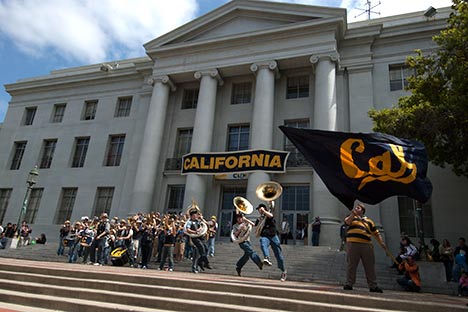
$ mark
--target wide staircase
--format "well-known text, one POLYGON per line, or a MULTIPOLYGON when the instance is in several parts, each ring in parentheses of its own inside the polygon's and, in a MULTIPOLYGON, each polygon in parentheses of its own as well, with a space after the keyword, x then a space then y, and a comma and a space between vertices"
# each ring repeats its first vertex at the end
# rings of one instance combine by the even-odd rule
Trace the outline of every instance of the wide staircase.
MULTIPOLYGON (((427 286, 418 294, 392 290, 397 288, 395 281, 397 275, 386 265, 378 265, 378 283, 384 290, 383 294, 369 293, 362 270, 358 272, 358 280, 353 291, 342 290, 345 273, 345 253, 323 247, 297 246, 283 246, 289 280, 283 282, 279 281, 280 273, 275 264, 260 271, 250 260, 245 267, 240 278, 235 271, 235 263, 242 253, 239 247, 231 243, 218 243, 216 247, 216 257, 210 258, 213 269, 199 274, 190 273, 190 260, 176 263, 174 272, 110 266, 97 266, 66 263, 66 257, 55 255, 56 246, 52 244, 14 249, 0 250, 0 302, 26 306, 16 311, 34 311, 31 307, 50 310, 69 311, 168 311, 341 311, 466 311, 466 299, 442 294, 446 290, 441 285, 439 293, 429 293, 427 286)), ((259 251, 258 245, 254 244, 254 248, 259 251)))

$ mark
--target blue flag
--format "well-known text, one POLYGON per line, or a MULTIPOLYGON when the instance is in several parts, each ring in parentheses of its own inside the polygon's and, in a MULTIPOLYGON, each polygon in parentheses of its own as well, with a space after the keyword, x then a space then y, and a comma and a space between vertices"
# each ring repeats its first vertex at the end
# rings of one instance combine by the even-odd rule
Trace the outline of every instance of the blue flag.
POLYGON ((389 197, 397 195, 407 196, 423 203, 428 201, 432 192, 432 184, 426 176, 428 161, 424 145, 419 142, 404 139, 400 139, 390 135, 379 133, 350 133, 296 128, 280 126, 281 130, 306 158, 332 194, 340 200, 348 209, 352 209, 356 199, 368 204, 376 204, 389 197))

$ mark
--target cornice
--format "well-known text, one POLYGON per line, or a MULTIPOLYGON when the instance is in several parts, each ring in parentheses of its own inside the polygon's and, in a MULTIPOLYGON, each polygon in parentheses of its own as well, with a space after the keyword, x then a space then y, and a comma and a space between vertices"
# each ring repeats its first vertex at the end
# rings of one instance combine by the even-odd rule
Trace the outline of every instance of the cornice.
POLYGON ((269 29, 252 32, 231 35, 223 37, 178 43, 165 46, 158 47, 154 49, 145 51, 147 54, 157 58, 158 53, 167 54, 177 53, 176 50, 198 49, 204 49, 211 46, 215 49, 219 44, 230 43, 239 40, 239 41, 246 40, 261 40, 261 36, 278 35, 283 35, 287 36, 299 30, 305 31, 309 28, 314 28, 314 32, 318 32, 326 30, 331 30, 336 31, 342 26, 344 21, 342 17, 336 18, 322 19, 285 25, 277 27, 273 29, 269 29), (324 29, 318 27, 324 27, 327 26, 332 26, 324 29))
POLYGON ((215 21, 221 19, 232 12, 245 10, 248 11, 272 14, 272 13, 284 16, 289 15, 309 18, 328 19, 338 16, 340 19, 344 19, 346 25, 346 10, 341 8, 335 8, 295 4, 250 0, 233 0, 210 12, 179 27, 174 30, 148 42, 143 45, 146 50, 151 51, 154 46, 159 47, 186 35, 195 30, 202 28, 215 21))

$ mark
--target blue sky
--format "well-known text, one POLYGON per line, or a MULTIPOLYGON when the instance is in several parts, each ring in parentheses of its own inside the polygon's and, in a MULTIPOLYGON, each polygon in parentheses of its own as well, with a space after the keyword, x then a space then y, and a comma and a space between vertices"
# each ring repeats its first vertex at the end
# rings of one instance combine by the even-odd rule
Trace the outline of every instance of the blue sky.
MULTIPOLYGON (((140 56, 144 55, 143 44, 230 1, 228 0, 174 0, 168 1, 156 0, 34 0, 0 0, 0 124, 4 120, 10 98, 3 85, 15 82, 19 79, 46 75, 52 70, 92 64, 140 56)), ((381 4, 373 10, 381 14, 374 14, 373 18, 417 11, 424 11, 431 5, 438 8, 452 5, 450 0, 381 0, 381 4)), ((366 6, 367 0, 275 0, 279 2, 285 2, 324 6, 348 8, 348 22, 365 19, 365 13, 356 18, 366 6)), ((371 1, 372 5, 378 4, 378 1, 371 1)))

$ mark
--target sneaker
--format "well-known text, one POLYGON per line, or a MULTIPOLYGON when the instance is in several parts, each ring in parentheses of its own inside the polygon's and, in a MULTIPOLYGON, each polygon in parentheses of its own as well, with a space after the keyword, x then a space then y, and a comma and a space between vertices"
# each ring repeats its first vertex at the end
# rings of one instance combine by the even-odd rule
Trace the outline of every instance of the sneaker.
POLYGON ((283 282, 286 281, 287 277, 287 272, 285 271, 283 272, 282 272, 280 280, 283 282))
POLYGON ((159 269, 157 270, 162 271, 162 268, 160 267, 157 268, 159 269))
POLYGON ((272 266, 272 263, 268 257, 265 257, 263 261, 263 263, 269 266, 272 266))
POLYGON ((197 270, 192 270, 192 273, 198 274, 200 272, 197 270))
POLYGON ((349 285, 344 285, 343 289, 346 290, 353 290, 353 287, 349 285))
POLYGON ((263 262, 259 262, 257 265, 259 269, 259 270, 263 270, 263 262))
POLYGON ((236 267, 236 271, 239 277, 240 275, 241 277, 241 268, 236 267))
POLYGON ((99 263, 95 263, 92 265, 96 266, 100 266, 100 264, 99 263))
POLYGON ((205 266, 205 268, 210 269, 211 271, 212 267, 207 263, 205 266))
POLYGON ((383 293, 383 290, 378 287, 373 287, 375 288, 370 288, 369 291, 372 292, 379 293, 383 293))
POLYGON ((171 272, 173 272, 173 269, 171 268, 168 270, 171 272))

